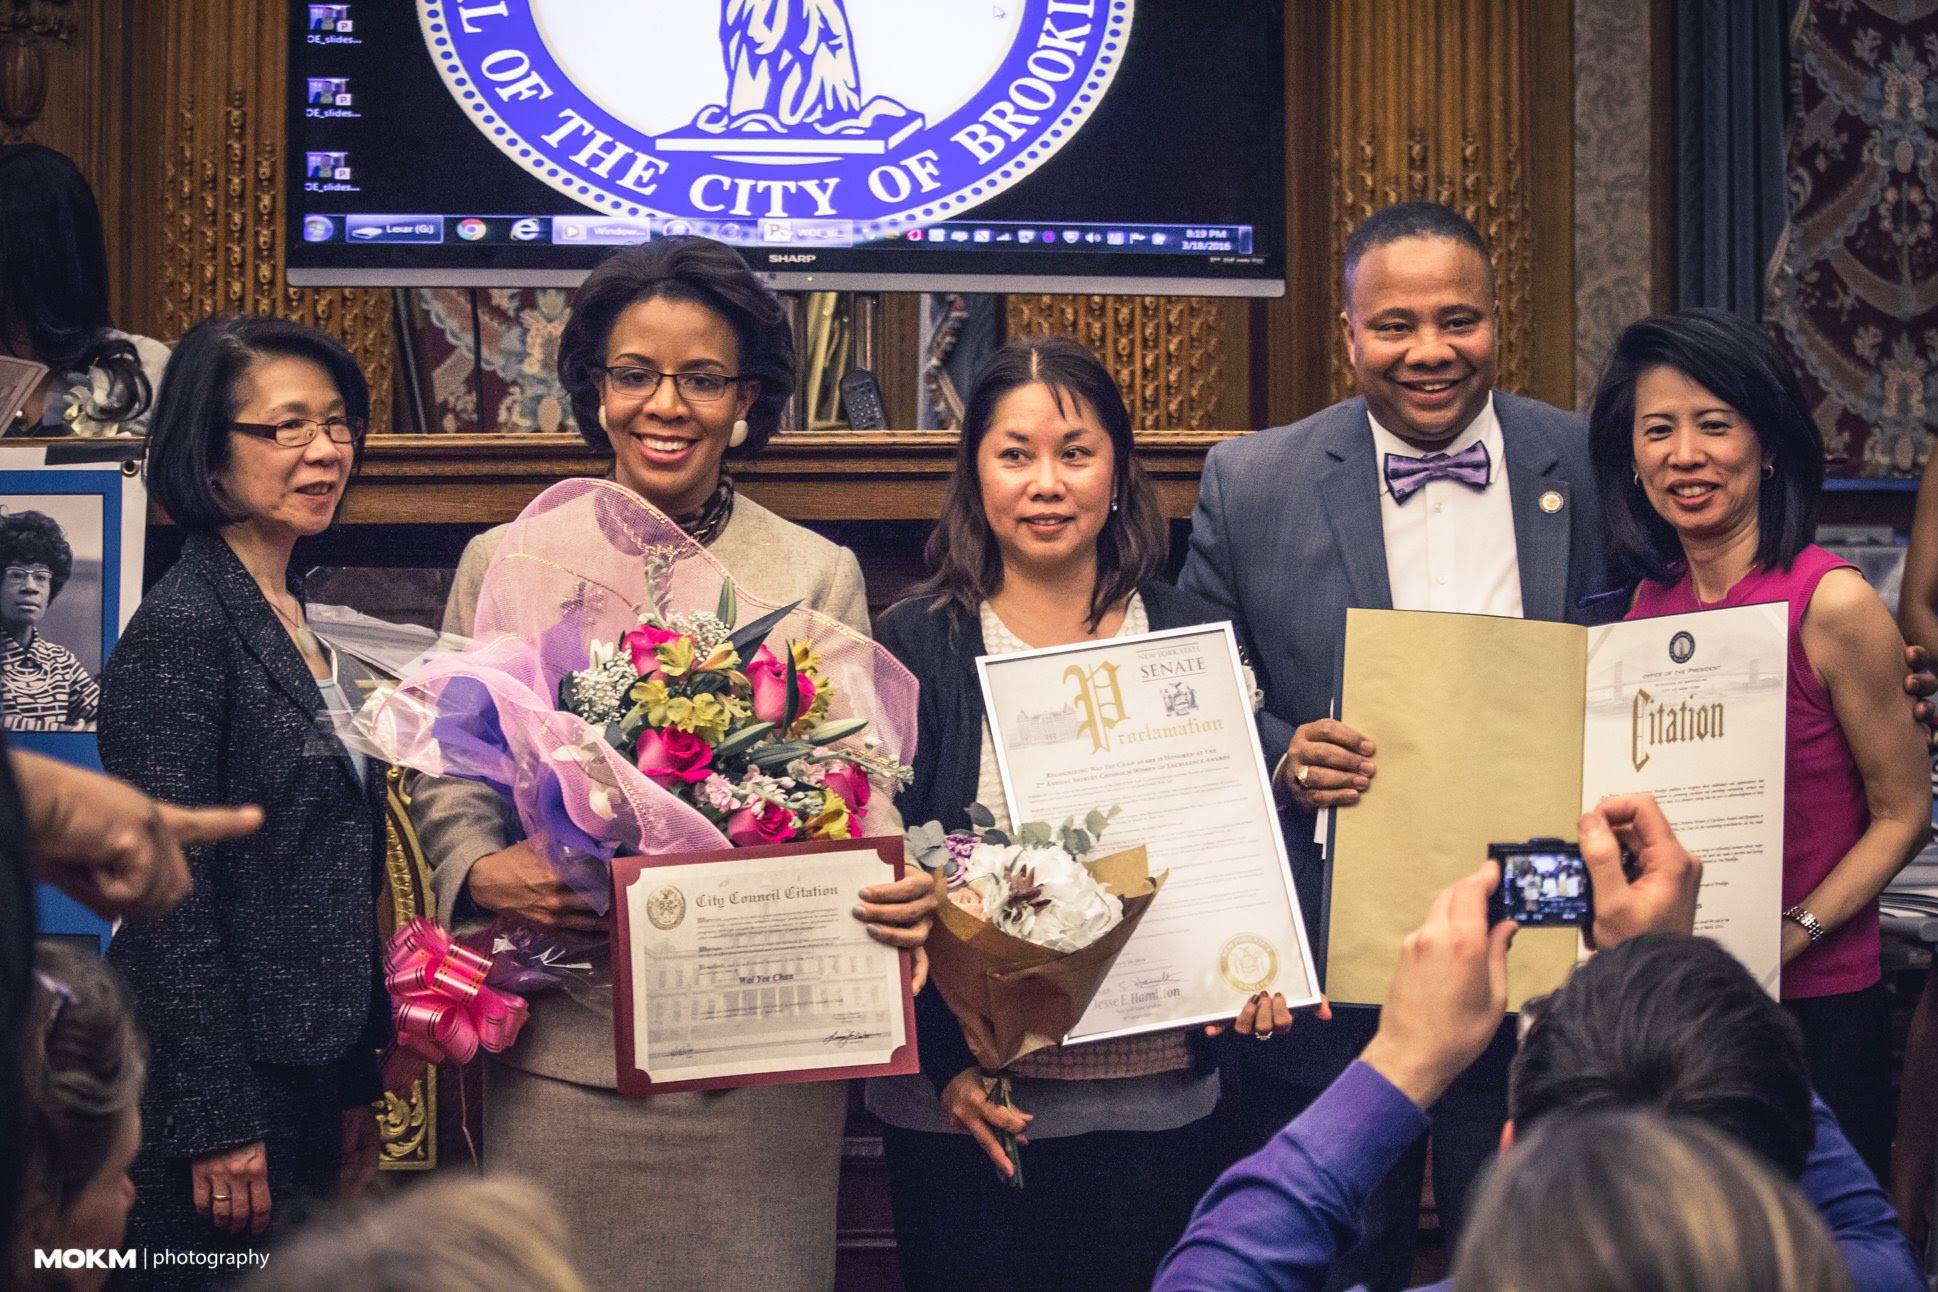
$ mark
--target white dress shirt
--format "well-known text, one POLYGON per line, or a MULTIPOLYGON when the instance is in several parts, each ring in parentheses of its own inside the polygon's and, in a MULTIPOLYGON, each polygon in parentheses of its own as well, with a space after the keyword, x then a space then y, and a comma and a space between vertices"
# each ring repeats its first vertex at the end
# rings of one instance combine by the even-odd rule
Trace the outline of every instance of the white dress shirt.
POLYGON ((1380 505, 1389 583, 1393 609, 1487 614, 1520 618, 1523 613, 1517 549, 1501 431, 1491 394, 1480 413, 1443 451, 1456 455, 1477 441, 1485 445, 1489 458, 1489 481, 1483 490, 1454 479, 1431 479, 1403 503, 1396 502, 1385 482, 1385 456, 1390 453, 1413 457, 1428 456, 1391 433, 1369 414, 1381 487, 1380 505))

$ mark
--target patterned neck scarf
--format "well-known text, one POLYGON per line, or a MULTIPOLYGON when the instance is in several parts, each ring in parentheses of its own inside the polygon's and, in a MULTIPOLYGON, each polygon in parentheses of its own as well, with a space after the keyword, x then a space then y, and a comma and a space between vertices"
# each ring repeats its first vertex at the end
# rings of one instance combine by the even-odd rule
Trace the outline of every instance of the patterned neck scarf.
POLYGON ((711 543, 726 526, 731 517, 735 499, 735 490, 731 477, 722 471, 717 486, 702 505, 692 512, 672 517, 681 530, 703 546, 711 543))

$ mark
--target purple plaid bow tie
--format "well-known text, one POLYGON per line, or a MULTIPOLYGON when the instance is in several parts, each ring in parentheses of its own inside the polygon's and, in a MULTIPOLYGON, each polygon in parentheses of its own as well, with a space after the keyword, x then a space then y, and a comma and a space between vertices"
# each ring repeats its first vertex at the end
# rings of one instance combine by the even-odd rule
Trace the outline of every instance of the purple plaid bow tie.
POLYGON ((1420 457, 1390 453, 1384 455, 1385 479, 1396 503, 1403 503, 1434 478, 1453 479, 1478 489, 1487 487, 1490 471, 1490 459, 1485 443, 1476 442, 1456 455, 1439 453, 1420 457))

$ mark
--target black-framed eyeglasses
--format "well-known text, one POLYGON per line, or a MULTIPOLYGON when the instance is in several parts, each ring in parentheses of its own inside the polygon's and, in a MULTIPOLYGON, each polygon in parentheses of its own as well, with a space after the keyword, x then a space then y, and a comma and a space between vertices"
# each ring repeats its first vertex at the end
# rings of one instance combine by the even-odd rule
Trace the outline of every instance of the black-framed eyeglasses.
POLYGON ((596 367, 591 370, 603 376, 610 392, 630 399, 643 400, 651 397, 658 389, 663 379, 671 377, 681 398, 693 402, 712 402, 721 399, 732 386, 752 378, 706 371, 665 373, 644 366, 627 365, 596 367))
POLYGON ((229 429, 260 438, 272 440, 281 447, 300 448, 309 445, 319 433, 327 433, 331 441, 344 445, 354 445, 360 442, 368 428, 368 418, 340 415, 326 419, 289 418, 276 423, 230 422, 229 429))

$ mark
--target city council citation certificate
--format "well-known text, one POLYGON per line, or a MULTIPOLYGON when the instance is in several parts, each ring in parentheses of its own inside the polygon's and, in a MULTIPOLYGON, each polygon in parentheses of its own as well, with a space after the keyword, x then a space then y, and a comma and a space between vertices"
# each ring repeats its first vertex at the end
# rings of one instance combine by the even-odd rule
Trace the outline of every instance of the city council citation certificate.
POLYGON ((860 888, 901 876, 903 841, 895 837, 736 848, 678 856, 618 857, 613 861, 615 936, 613 964, 617 1086, 626 1095, 911 1073, 918 1070, 910 980, 912 955, 874 940, 853 913, 860 888))

